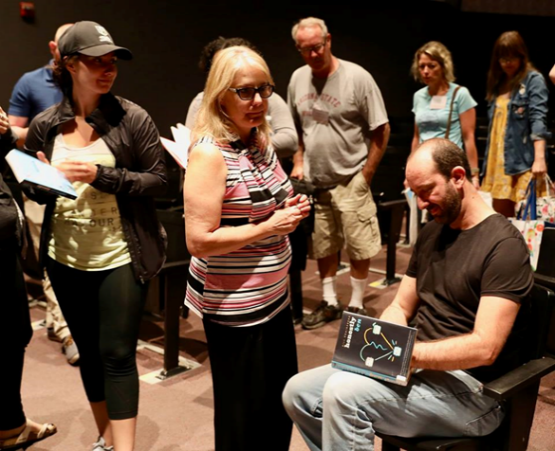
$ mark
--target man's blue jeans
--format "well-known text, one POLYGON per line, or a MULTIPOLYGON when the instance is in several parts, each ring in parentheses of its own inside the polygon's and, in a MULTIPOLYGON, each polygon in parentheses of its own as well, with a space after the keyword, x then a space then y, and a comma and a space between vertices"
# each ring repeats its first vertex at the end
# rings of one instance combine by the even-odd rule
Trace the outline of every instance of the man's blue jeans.
POLYGON ((374 451, 374 431, 405 437, 424 436, 481 436, 489 434, 499 426, 504 415, 501 405, 496 401, 482 394, 482 384, 464 371, 434 371, 424 370, 414 373, 407 387, 397 386, 359 375, 334 369, 327 365, 298 374, 290 379, 283 393, 283 400, 286 410, 297 426, 311 451, 334 451, 353 450, 374 451))

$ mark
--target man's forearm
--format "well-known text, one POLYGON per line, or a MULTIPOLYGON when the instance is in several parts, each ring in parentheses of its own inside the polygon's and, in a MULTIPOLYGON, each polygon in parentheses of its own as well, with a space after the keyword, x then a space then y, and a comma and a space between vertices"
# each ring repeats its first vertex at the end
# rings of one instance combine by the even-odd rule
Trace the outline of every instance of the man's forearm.
POLYGON ((11 127, 14 132, 17 136, 18 137, 17 142, 17 144, 16 144, 19 149, 23 149, 24 144, 27 136, 28 128, 25 128, 17 126, 12 125, 11 127))
POLYGON ((388 122, 375 129, 372 133, 371 140, 371 145, 370 143, 368 158, 365 165, 362 170, 363 173, 369 185, 385 152, 389 138, 390 132, 390 127, 388 122))
POLYGON ((303 146, 299 144, 297 151, 293 154, 293 164, 295 165, 299 164, 301 165, 303 164, 304 152, 303 146))
POLYGON ((380 316, 380 319, 386 321, 400 325, 407 326, 407 320, 406 315, 400 307, 393 303, 384 310, 380 316))
POLYGON ((429 342, 417 342, 414 348, 412 360, 412 366, 415 368, 446 371, 450 370, 467 369, 487 365, 491 365, 495 360, 499 351, 486 343, 478 334, 472 333, 455 337, 437 341, 429 342))

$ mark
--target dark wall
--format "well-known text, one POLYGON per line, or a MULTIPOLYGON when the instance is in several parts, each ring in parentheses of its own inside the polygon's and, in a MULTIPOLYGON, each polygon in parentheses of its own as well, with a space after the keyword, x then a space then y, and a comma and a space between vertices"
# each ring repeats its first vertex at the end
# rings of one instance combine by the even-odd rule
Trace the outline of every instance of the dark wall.
POLYGON ((11 89, 21 74, 47 62, 49 56, 47 44, 59 24, 79 20, 94 20, 105 26, 118 44, 129 47, 135 55, 134 61, 121 63, 119 76, 113 92, 135 101, 149 111, 163 135, 169 135, 169 126, 184 119, 190 101, 203 85, 203 77, 196 66, 202 45, 219 35, 244 37, 252 41, 264 54, 273 72, 279 93, 285 95, 290 74, 303 63, 293 45, 289 29, 298 18, 310 15, 322 17, 327 22, 333 37, 333 51, 336 56, 359 63, 371 72, 382 90, 390 116, 411 118, 412 93, 419 87, 408 76, 413 53, 423 43, 431 39, 442 40, 453 52, 458 80, 462 84, 468 86, 483 112, 484 86, 492 44, 501 31, 519 29, 530 47, 532 59, 545 76, 555 61, 550 45, 555 22, 554 18, 460 12, 446 3, 414 1, 407 7, 406 2, 389 0, 387 7, 365 6, 351 6, 350 2, 337 3, 333 6, 296 5, 288 6, 283 2, 265 6, 260 2, 248 2, 236 7, 223 2, 187 2, 179 0, 36 0, 36 21, 30 25, 19 18, 19 1, 1 0, 0 5, 0 29, 2 37, 2 60, 0 68, 0 105, 7 109, 11 89))

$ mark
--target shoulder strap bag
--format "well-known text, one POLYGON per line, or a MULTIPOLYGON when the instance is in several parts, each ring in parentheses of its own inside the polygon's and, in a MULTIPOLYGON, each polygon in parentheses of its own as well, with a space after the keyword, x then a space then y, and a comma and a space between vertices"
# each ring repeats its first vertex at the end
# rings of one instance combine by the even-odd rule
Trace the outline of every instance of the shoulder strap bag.
POLYGON ((462 86, 457 86, 453 93, 452 100, 451 98, 449 113, 447 126, 445 135, 445 139, 449 139, 451 125, 452 119, 452 115, 454 104, 454 103, 457 93, 461 87, 462 86))

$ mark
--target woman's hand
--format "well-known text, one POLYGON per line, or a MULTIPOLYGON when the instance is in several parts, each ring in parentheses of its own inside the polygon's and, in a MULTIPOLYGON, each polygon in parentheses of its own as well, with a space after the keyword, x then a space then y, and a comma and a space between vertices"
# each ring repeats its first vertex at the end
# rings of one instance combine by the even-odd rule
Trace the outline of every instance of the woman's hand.
POLYGON ((311 206, 310 200, 306 195, 302 194, 298 194, 292 198, 286 200, 285 207, 291 207, 295 206, 301 213, 303 217, 307 217, 310 212, 311 206))
MULTIPOLYGON (((65 160, 57 164, 53 165, 57 169, 63 173, 68 180, 72 183, 76 181, 82 182, 90 184, 96 179, 98 168, 96 165, 90 163, 70 160, 65 160)), ((51 164, 43 152, 39 151, 37 154, 37 158, 41 161, 47 164, 51 164)))
POLYGON ((295 164, 291 172, 290 177, 290 178, 294 178, 300 180, 302 180, 304 176, 303 165, 301 164, 295 164))
POLYGON ((474 187, 476 190, 480 190, 480 186, 479 175, 473 175, 472 178, 472 183, 474 187))
POLYGON ((547 167, 545 161, 546 160, 535 160, 531 168, 533 176, 537 178, 539 177, 543 177, 547 172, 547 167))
POLYGON ((83 162, 79 161, 65 160, 54 166, 62 172, 71 183, 76 181, 91 184, 96 178, 98 170, 97 166, 91 163, 83 162))
POLYGON ((306 217, 296 205, 292 206, 286 206, 286 207, 275 211, 273 215, 267 220, 267 224, 269 231, 272 235, 287 235, 295 230, 298 225, 303 218, 306 217))
POLYGON ((0 108, 0 135, 4 134, 8 131, 10 127, 9 120, 7 115, 1 107, 0 108))

